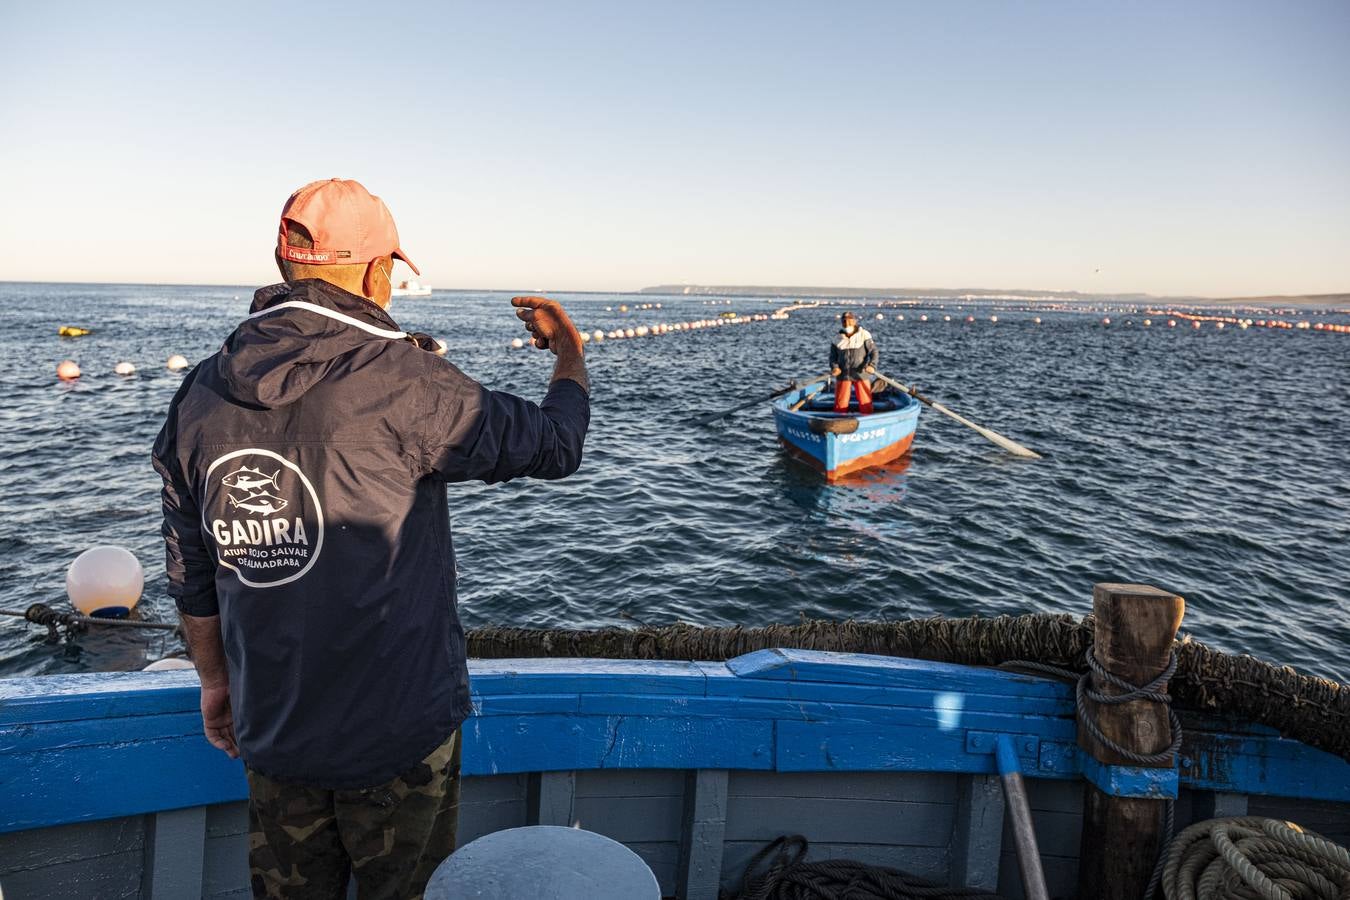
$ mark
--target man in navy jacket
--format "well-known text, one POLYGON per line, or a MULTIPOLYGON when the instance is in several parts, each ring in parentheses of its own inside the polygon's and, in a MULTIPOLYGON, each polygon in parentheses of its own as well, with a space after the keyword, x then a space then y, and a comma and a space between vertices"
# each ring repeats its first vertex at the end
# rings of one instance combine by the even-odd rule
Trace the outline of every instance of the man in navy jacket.
POLYGON ((154 465, 161 475, 169 591, 176 601, 201 679, 204 728, 211 744, 245 762, 250 784, 250 862, 255 897, 343 897, 350 869, 364 898, 413 898, 455 843, 461 724, 470 712, 465 637, 457 616, 447 483, 565 477, 578 469, 589 419, 589 389, 580 336, 558 303, 531 296, 511 301, 537 345, 557 355, 553 378, 542 404, 484 387, 435 354, 431 339, 403 332, 388 314, 393 259, 406 262, 388 207, 358 183, 333 179, 301 187, 284 205, 278 234, 277 261, 285 282, 257 291, 250 314, 212 355, 190 372, 174 398, 154 449, 154 465))

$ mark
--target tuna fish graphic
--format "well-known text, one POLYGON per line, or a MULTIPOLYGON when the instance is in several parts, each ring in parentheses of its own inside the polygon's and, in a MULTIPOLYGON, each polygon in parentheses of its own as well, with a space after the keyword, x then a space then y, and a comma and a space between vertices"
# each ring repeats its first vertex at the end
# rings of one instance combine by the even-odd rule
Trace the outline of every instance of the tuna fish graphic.
POLYGON ((280 469, 270 475, 265 475, 261 470, 245 466, 223 477, 221 482, 225 487, 251 492, 263 489, 270 484, 272 490, 278 489, 277 479, 280 473, 280 469))
POLYGON ((237 499, 232 495, 226 495, 232 508, 260 514, 275 514, 288 506, 287 500, 265 492, 259 492, 250 494, 242 500, 237 499))

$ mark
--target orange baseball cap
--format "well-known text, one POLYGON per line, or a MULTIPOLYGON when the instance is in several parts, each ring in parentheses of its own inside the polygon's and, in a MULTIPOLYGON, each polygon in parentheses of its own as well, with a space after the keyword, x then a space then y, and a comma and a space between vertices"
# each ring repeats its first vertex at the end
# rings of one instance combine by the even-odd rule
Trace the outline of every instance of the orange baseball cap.
POLYGON ((286 260, 313 265, 350 265, 366 263, 386 254, 403 261, 419 276, 421 272, 400 248, 397 230, 391 214, 385 203, 357 181, 333 178, 310 183, 294 192, 283 207, 278 237, 278 255, 286 260), (310 248, 292 247, 287 243, 287 221, 303 226, 311 235, 314 246, 310 248))

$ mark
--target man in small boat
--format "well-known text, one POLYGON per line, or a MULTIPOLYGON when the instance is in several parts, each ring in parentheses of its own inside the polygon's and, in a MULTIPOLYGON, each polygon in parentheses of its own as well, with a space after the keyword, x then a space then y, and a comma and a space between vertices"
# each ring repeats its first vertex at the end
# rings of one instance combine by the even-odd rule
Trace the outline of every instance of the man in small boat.
POLYGON ((154 465, 161 475, 168 580, 201 681, 201 708, 208 741, 245 764, 249 783, 250 867, 255 898, 342 898, 353 875, 362 898, 420 897, 429 876, 456 845, 461 724, 470 713, 465 636, 457 616, 447 483, 566 477, 579 467, 589 419, 589 386, 580 335, 556 301, 522 296, 511 300, 536 345, 557 355, 552 380, 541 404, 481 386, 436 354, 434 340, 401 331, 388 311, 394 260, 409 264, 387 206, 357 182, 334 180, 310 183, 290 196, 281 214, 275 258, 285 282, 257 290, 250 313, 213 355, 187 374, 154 446, 154 465))
POLYGON ((841 316, 841 328, 830 349, 831 374, 836 380, 834 410, 839 413, 845 413, 849 411, 851 389, 856 385, 859 414, 866 415, 873 413, 873 405, 870 381, 866 376, 875 373, 878 355, 875 343, 870 333, 859 326, 856 315, 849 310, 841 316))

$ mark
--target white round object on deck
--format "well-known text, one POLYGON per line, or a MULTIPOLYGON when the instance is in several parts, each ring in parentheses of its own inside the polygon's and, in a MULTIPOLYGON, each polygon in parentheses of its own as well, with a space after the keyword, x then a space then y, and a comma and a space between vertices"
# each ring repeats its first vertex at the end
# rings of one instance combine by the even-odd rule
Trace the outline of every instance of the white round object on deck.
POLYGON ((189 670, 195 669, 195 666, 189 659, 178 657, 168 657, 153 661, 142 669, 143 671, 189 670))
POLYGON ((115 374, 122 376, 128 376, 136 374, 136 366, 129 361, 123 361, 116 364, 114 370, 115 374))
POLYGON ((189 364, 186 358, 180 354, 173 354, 166 360, 166 367, 171 371, 180 371, 187 368, 189 364))
POLYGON ((66 577, 67 592, 73 607, 84 616, 123 617, 135 607, 143 592, 144 574, 140 563, 131 552, 122 547, 103 545, 84 551, 69 566, 66 577))

